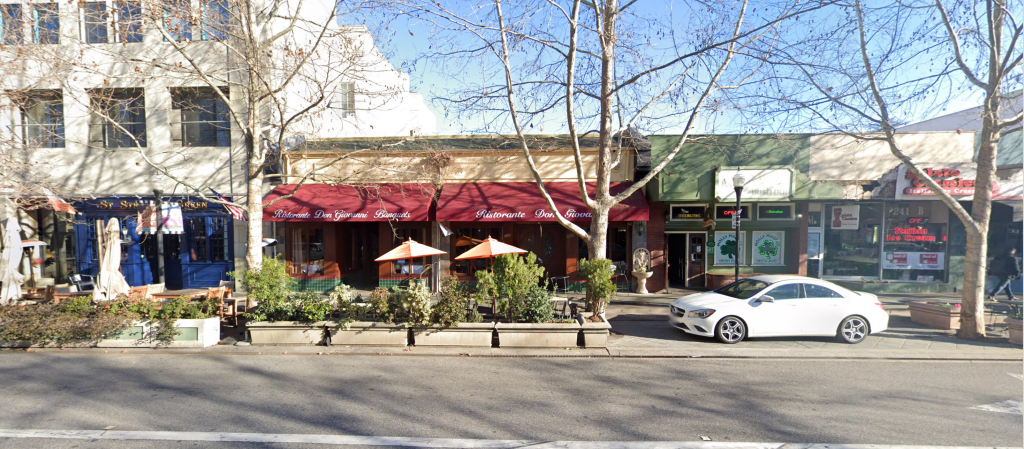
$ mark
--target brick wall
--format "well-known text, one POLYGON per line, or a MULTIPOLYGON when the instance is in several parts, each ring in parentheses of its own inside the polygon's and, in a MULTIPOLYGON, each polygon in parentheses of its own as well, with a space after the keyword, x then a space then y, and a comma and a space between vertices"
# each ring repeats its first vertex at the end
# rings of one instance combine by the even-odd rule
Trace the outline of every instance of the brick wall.
POLYGON ((665 250, 666 246, 665 233, 665 206, 663 202, 650 203, 650 220, 647 225, 647 247, 651 254, 652 259, 651 263, 654 275, 647 280, 647 289, 651 292, 660 292, 666 289, 666 283, 667 279, 665 250))

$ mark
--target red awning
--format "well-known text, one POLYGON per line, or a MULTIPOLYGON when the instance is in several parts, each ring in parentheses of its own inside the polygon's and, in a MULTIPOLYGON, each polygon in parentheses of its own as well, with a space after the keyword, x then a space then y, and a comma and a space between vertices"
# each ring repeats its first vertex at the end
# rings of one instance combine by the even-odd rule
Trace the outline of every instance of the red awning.
MULTIPOLYGON (((437 204, 436 217, 438 221, 487 221, 491 222, 514 221, 556 221, 537 185, 531 182, 501 182, 497 183, 473 183, 445 184, 437 204)), ((544 184, 562 214, 571 221, 591 221, 591 213, 580 197, 578 184, 574 182, 553 182, 544 184)), ((610 221, 649 221, 649 207, 640 189, 624 201, 612 208, 610 214, 610 221)), ((630 183, 612 183, 610 190, 612 194, 620 193, 629 187, 630 183)), ((595 183, 587 183, 587 189, 591 196, 595 189, 595 183)))
MULTIPOLYGON (((385 221, 432 221, 430 211, 435 189, 429 184, 372 184, 353 187, 341 185, 335 186, 323 184, 303 184, 294 195, 264 208, 263 221, 310 222, 362 222, 385 221)), ((264 204, 291 193, 296 190, 296 185, 280 185, 273 189, 264 199, 264 204)))

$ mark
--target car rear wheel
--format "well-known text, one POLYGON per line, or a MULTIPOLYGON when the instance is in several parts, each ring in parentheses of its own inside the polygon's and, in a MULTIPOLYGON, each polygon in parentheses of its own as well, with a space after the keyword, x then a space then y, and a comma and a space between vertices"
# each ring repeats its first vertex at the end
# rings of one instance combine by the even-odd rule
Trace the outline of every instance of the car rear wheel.
POLYGON ((853 344, 860 343, 869 333, 869 325, 866 319, 860 316, 855 315, 845 318, 840 324, 838 330, 838 338, 845 343, 853 344))
POLYGON ((745 324, 739 317, 733 316, 728 316, 721 319, 717 324, 715 330, 715 335, 721 342, 729 344, 734 344, 744 339, 746 335, 746 328, 745 324))

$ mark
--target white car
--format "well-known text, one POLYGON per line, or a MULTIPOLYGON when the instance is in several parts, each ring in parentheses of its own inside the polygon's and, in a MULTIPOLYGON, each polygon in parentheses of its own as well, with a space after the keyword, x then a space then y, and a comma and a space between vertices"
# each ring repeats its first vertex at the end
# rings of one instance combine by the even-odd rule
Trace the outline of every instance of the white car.
POLYGON ((743 279, 715 290, 679 298, 670 305, 669 322, 675 327, 691 334, 717 338, 724 343, 736 343, 747 337, 792 336, 834 336, 847 343, 860 343, 868 334, 881 332, 887 329, 889 316, 875 294, 851 291, 827 281, 792 275, 761 275, 743 279))

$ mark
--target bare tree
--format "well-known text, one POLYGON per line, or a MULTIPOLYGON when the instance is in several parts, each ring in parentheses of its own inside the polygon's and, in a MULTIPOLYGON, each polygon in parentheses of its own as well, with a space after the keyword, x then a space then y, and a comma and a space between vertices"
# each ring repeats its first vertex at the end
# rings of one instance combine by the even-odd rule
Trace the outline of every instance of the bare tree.
MULTIPOLYGON (((756 59, 740 58, 742 49, 773 36, 801 15, 829 6, 830 2, 759 2, 753 15, 747 2, 683 2, 677 6, 640 13, 638 1, 528 1, 507 5, 497 0, 477 3, 397 2, 408 15, 435 28, 432 49, 422 60, 459 75, 464 83, 439 98, 448 111, 481 123, 480 130, 503 133, 514 130, 538 187, 560 224, 587 242, 590 258, 605 258, 610 209, 647 184, 677 155, 694 130, 707 131, 704 121, 716 112, 719 92, 740 86, 762 66, 756 59), (588 230, 564 217, 545 188, 526 135, 532 131, 543 131, 544 125, 568 130, 581 197, 593 215, 588 230), (647 130, 668 129, 680 138, 660 162, 655 160, 649 173, 618 194, 610 193, 610 173, 631 154, 624 150, 630 139, 616 139, 637 126, 647 130), (597 135, 599 154, 596 176, 588 180, 581 157, 579 139, 592 133, 597 135), (587 182, 594 182, 593 194, 587 191, 587 182)), ((587 307, 598 314, 604 310, 604 298, 597 298, 587 307)))
POLYGON ((771 76, 758 81, 758 92, 739 95, 732 100, 744 105, 749 119, 770 127, 815 128, 841 132, 858 139, 881 141, 919 179, 963 222, 967 235, 960 335, 965 338, 984 337, 983 301, 988 234, 999 140, 1003 131, 1021 124, 1021 111, 1004 111, 1007 92, 1021 89, 1021 5, 1001 0, 967 1, 926 0, 865 5, 858 0, 838 7, 820 20, 823 26, 808 36, 788 36, 772 49, 760 48, 750 56, 760 56, 773 67, 771 76), (944 106, 952 99, 980 97, 982 102, 976 159, 977 175, 971 212, 937 183, 902 146, 898 127, 944 106))

